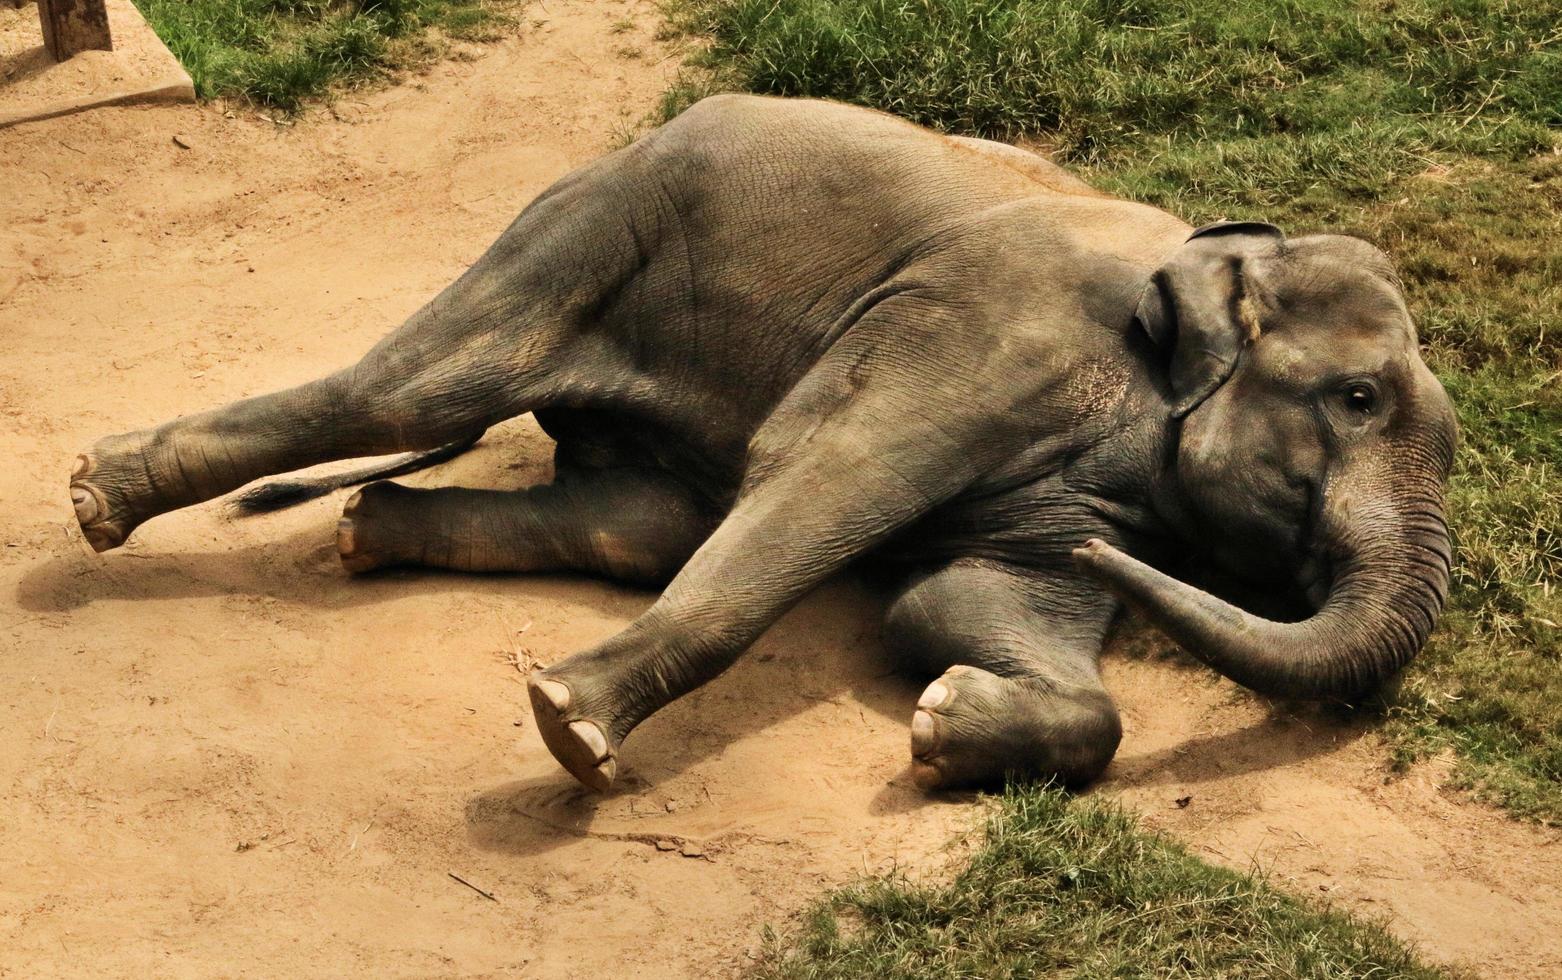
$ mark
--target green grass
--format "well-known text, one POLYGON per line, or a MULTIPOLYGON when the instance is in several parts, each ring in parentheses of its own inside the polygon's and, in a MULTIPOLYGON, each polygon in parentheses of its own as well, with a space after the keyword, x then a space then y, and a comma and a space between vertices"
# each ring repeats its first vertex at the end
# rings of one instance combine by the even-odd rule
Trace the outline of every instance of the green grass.
POLYGON ((1035 139, 1103 189, 1169 209, 1197 224, 1218 218, 1264 218, 1296 232, 1327 229, 1362 235, 1387 249, 1400 265, 1431 363, 1458 405, 1464 437, 1449 495, 1458 561, 1451 601, 1441 627, 1388 701, 1385 732, 1400 763, 1452 748, 1460 782, 1522 816, 1562 823, 1562 431, 1562 203, 1562 0, 1287 0, 1259 5, 1216 0, 670 0, 671 23, 703 41, 662 109, 668 117, 706 92, 725 89, 833 98, 881 108, 938 128, 1002 139, 1035 139))
POLYGON ((953 879, 931 884, 893 876, 867 880, 824 898, 790 935, 769 934, 755 974, 764 978, 983 978, 1083 977, 1146 978, 1431 978, 1451 975, 1421 962, 1383 927, 1289 895, 1259 877, 1210 866, 1162 836, 1146 832, 1113 804, 1036 787, 1009 790, 987 823, 984 841, 953 879))
POLYGON ((508 21, 503 0, 135 0, 152 27, 191 75, 199 97, 237 97, 259 105, 290 112, 337 87, 359 83, 428 61, 440 51, 440 38, 476 40, 492 37, 495 29, 508 21))

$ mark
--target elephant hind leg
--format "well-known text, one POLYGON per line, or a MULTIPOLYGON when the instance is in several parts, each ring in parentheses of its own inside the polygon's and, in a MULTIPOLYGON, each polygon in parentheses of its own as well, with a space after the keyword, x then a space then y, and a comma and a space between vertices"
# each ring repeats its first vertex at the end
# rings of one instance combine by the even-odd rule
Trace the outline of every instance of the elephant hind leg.
POLYGON ((1113 607, 1109 599, 1074 583, 1043 582, 989 565, 953 564, 915 582, 891 605, 886 624, 886 639, 893 649, 917 666, 939 675, 920 696, 911 724, 912 772, 919 785, 929 789, 996 785, 1009 776, 1055 778, 1075 786, 1098 776, 1114 755, 1122 733, 1116 708, 1101 682, 1097 664, 1102 634, 1113 607))
POLYGON ((580 473, 555 483, 517 491, 498 491, 451 488, 421 490, 383 481, 363 488, 348 501, 338 531, 338 549, 347 570, 361 572, 391 566, 420 566, 472 572, 579 571, 637 584, 663 584, 672 578, 713 529, 717 521, 679 481, 664 473, 649 469, 621 468, 580 473))
POLYGON ((89 542, 99 552, 119 545, 138 524, 154 516, 215 497, 259 478, 334 460, 431 449, 475 437, 496 422, 564 400, 580 402, 614 365, 604 361, 602 337, 578 329, 606 292, 622 290, 643 268, 642 255, 611 230, 622 227, 623 198, 609 191, 616 185, 611 167, 592 166, 537 198, 476 264, 372 348, 357 364, 309 383, 101 441, 79 459, 70 485, 78 519, 89 542))
POLYGON ((556 316, 500 306, 504 283, 478 266, 380 342, 354 366, 302 385, 172 420, 158 427, 104 438, 79 457, 70 483, 77 518, 89 543, 100 552, 120 545, 136 526, 156 515, 214 498, 253 480, 334 460, 433 448, 474 439, 492 424, 548 403, 567 387, 560 374, 573 360, 567 325, 556 316))

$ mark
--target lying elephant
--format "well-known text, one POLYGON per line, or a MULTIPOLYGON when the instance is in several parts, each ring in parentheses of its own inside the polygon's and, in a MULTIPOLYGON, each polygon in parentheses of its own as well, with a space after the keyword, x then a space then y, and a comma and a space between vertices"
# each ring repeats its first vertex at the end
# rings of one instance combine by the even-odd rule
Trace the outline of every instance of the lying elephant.
POLYGON ((83 533, 98 551, 116 546, 142 521, 277 473, 335 459, 467 445, 498 421, 530 411, 556 443, 556 481, 518 492, 369 485, 347 501, 336 542, 351 571, 410 564, 472 571, 578 570, 667 588, 626 631, 530 677, 529 692, 543 741, 573 776, 599 791, 612 784, 624 737, 651 713, 724 671, 787 608, 848 563, 869 558, 900 582, 884 631, 892 650, 937 677, 920 697, 910 726, 914 776, 926 788, 988 783, 1014 771, 1087 781, 1106 767, 1120 740, 1119 718, 1097 670, 1100 644, 1121 600, 1225 675, 1260 692, 1299 698, 1353 697, 1384 681, 1421 647, 1445 603, 1451 553, 1442 500, 1457 433, 1449 400, 1418 354, 1416 334, 1387 258, 1362 240, 1325 235, 1288 239, 1274 226, 1240 221, 1193 229, 1166 212, 1101 195, 1039 157, 996 143, 942 136, 876 112, 827 103, 723 95, 702 102, 656 132, 565 177, 537 198, 472 268, 351 367, 303 386, 101 441, 80 460, 70 486, 83 533), (1156 569, 1190 567, 1306 603, 1300 616, 1265 618, 1156 569))

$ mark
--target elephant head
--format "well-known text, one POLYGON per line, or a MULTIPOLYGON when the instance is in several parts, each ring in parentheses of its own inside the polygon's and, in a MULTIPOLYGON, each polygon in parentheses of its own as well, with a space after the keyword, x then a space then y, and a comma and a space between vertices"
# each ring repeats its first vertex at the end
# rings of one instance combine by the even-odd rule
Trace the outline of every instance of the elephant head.
POLYGON ((1270 583, 1283 576, 1308 595, 1311 614, 1295 623, 1267 620, 1094 541, 1075 553, 1082 566, 1190 651, 1235 681, 1264 693, 1301 698, 1348 697, 1368 691, 1401 668, 1424 643, 1446 600, 1452 555, 1442 499, 1458 435, 1452 405, 1419 354, 1416 333, 1387 256, 1360 239, 1322 234, 1289 240, 1274 226, 1244 222, 1203 227, 1175 252, 1144 290, 1135 318, 1164 355, 1174 424, 1180 427, 1169 477, 1172 518, 1224 573, 1270 583))

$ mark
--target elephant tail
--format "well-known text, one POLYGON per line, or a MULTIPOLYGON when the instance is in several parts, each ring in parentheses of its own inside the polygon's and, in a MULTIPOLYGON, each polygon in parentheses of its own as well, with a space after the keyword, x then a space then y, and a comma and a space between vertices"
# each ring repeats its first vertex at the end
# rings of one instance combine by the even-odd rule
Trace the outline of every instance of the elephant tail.
POLYGON ((482 437, 485 430, 427 451, 406 453, 381 462, 335 474, 305 478, 286 478, 267 482, 239 494, 227 505, 233 513, 244 516, 281 510, 325 495, 339 489, 375 480, 408 474, 443 463, 471 449, 482 437))

